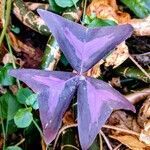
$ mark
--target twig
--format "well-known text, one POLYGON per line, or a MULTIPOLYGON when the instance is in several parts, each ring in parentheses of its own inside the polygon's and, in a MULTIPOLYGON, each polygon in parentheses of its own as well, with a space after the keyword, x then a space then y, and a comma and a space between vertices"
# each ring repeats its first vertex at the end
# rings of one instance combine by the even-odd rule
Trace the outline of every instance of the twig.
POLYGON ((61 149, 62 150, 66 147, 68 147, 72 148, 76 150, 80 150, 78 148, 72 145, 66 144, 67 145, 63 145, 61 149))
POLYGON ((18 146, 22 144, 25 140, 25 138, 24 138, 16 144, 14 145, 17 146, 18 146))
POLYGON ((55 139, 54 145, 53 146, 53 150, 55 150, 57 142, 60 136, 63 131, 69 128, 77 127, 77 124, 70 124, 72 125, 68 125, 61 128, 58 133, 55 139))
POLYGON ((150 88, 145 88, 147 89, 144 89, 140 91, 135 91, 135 92, 128 95, 125 95, 126 99, 128 99, 130 103, 131 102, 133 104, 135 104, 147 97, 149 94, 150 96, 150 88))
POLYGON ((109 149, 109 150, 113 150, 112 146, 111 145, 109 140, 101 130, 100 129, 100 133, 103 137, 109 149))
POLYGON ((120 144, 116 146, 113 150, 117 150, 123 145, 121 144, 120 144))
POLYGON ((103 150, 103 143, 101 134, 99 132, 99 136, 100 146, 100 150, 103 150))
POLYGON ((103 125, 103 128, 106 128, 115 130, 123 132, 134 135, 139 136, 140 136, 140 134, 134 131, 128 129, 124 129, 113 126, 109 125, 103 125))
MULTIPOLYGON (((103 128, 106 128, 116 130, 130 134, 138 136, 140 136, 140 134, 134 131, 126 129, 119 128, 114 126, 108 125, 103 125, 103 128)), ((68 125, 61 128, 58 133, 55 139, 54 145, 53 146, 53 150, 55 150, 57 143, 58 140, 60 136, 63 131, 69 128, 77 127, 79 125, 75 124, 70 124, 72 125, 68 125)))
POLYGON ((149 36, 150 34, 150 14, 149 16, 143 19, 131 19, 128 23, 132 25, 134 29, 134 34, 138 36, 149 36))
POLYGON ((150 75, 138 64, 130 54, 129 53, 129 57, 131 60, 142 72, 150 79, 150 75))

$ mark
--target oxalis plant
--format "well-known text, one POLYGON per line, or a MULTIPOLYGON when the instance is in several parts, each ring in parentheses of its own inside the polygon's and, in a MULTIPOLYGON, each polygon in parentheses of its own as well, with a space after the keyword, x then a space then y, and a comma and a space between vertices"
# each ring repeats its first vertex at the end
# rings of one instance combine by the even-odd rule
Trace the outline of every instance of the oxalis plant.
POLYGON ((133 110, 131 111, 135 112, 134 106, 124 98, 124 96, 114 89, 108 84, 100 80, 85 76, 84 74, 90 69, 101 59, 105 56, 119 44, 126 39, 131 36, 133 29, 130 24, 107 27, 95 28, 88 28, 81 25, 68 20, 60 16, 45 10, 38 10, 38 12, 49 28, 53 35, 56 39, 62 51, 70 64, 77 73, 66 72, 58 71, 47 71, 32 69, 20 69, 10 70, 10 75, 15 77, 20 80, 26 83, 34 92, 38 93, 38 99, 41 123, 43 128, 43 132, 46 144, 51 143, 55 138, 61 126, 62 118, 70 103, 75 93, 77 92, 77 115, 78 129, 80 144, 83 150, 87 150, 93 142, 99 132, 101 128, 109 117, 113 110, 120 109, 133 110))

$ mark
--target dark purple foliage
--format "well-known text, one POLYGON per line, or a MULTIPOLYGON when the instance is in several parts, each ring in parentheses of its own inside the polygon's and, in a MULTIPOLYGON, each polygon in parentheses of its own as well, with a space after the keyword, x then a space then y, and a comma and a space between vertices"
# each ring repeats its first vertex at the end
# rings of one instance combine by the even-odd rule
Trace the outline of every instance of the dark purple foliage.
POLYGON ((75 70, 79 72, 85 72, 87 71, 101 59, 117 46, 119 44, 126 39, 131 36, 133 29, 131 25, 123 25, 110 27, 106 27, 91 29, 93 28, 87 28, 79 24, 75 23, 55 14, 47 11, 42 10, 38 10, 38 12, 50 29, 52 33, 57 40, 58 43, 60 47, 67 59, 75 70))
POLYGON ((30 69, 25 69, 11 70, 9 74, 26 83, 29 87, 39 94, 38 98, 40 115, 41 120, 46 143, 48 144, 54 140, 58 131, 61 126, 61 121, 64 113, 68 107, 75 92, 77 89, 78 109, 78 127, 79 135, 81 146, 83 150, 87 150, 94 140, 96 136, 114 109, 122 109, 131 110, 135 112, 134 106, 127 101, 119 92, 114 89, 108 84, 100 80, 83 76, 82 73, 87 71, 101 59, 105 56, 119 44, 131 35, 133 28, 129 25, 124 25, 118 26, 89 29, 76 23, 70 21, 50 12, 42 10, 38 10, 39 14, 47 24, 53 34, 57 40, 60 47, 66 57, 72 66, 79 74, 75 74, 66 72, 54 71, 45 71, 30 69))

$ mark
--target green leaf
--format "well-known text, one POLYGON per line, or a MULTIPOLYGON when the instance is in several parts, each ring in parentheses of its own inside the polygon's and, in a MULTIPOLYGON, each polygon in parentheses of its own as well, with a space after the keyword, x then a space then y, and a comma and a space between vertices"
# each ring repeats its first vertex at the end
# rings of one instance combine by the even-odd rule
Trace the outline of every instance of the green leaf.
POLYGON ((76 4, 79 0, 55 0, 56 4, 61 7, 63 8, 68 7, 70 7, 76 4))
MULTIPOLYGON (((71 145, 77 147, 77 143, 76 142, 78 141, 74 140, 76 137, 77 130, 73 128, 68 128, 70 129, 67 129, 62 133, 61 138, 61 147, 63 147, 65 145, 71 145)), ((65 147, 64 150, 69 150, 72 148, 68 147, 65 147)))
POLYGON ((117 25, 114 21, 110 20, 105 20, 97 18, 96 18, 92 21, 90 22, 92 23, 89 23, 88 27, 94 28, 95 27, 108 26, 112 26, 117 25))
MULTIPOLYGON (((132 78, 137 80, 141 80, 146 83, 150 83, 150 79, 138 68, 135 66, 131 66, 129 67, 118 67, 112 71, 115 73, 115 74, 123 76, 127 78, 132 78)), ((150 73, 150 69, 146 69, 146 71, 149 75, 150 73)))
POLYGON ((60 7, 56 4, 55 0, 48 0, 49 4, 49 6, 50 8, 48 9, 54 12, 59 13, 61 14, 64 10, 64 8, 60 7))
POLYGON ((85 16, 83 21, 85 25, 86 24, 89 25, 92 21, 91 17, 86 15, 85 16))
POLYGON ((96 17, 95 14, 90 15, 92 16, 87 16, 87 14, 84 18, 84 22, 83 20, 84 24, 85 24, 89 27, 93 28, 97 27, 106 26, 113 26, 118 24, 115 22, 116 21, 105 19, 101 19, 96 17))
POLYGON ((22 108, 21 110, 20 108, 14 117, 14 121, 17 126, 17 127, 21 128, 25 128, 29 126, 31 123, 33 119, 33 116, 31 112, 32 110, 32 108, 22 108))
POLYGON ((27 98, 33 94, 33 92, 28 88, 20 88, 17 93, 16 95, 17 97, 18 102, 20 102, 22 104, 26 104, 26 99, 29 99, 27 98))
POLYGON ((65 67, 69 64, 65 56, 64 55, 63 53, 61 56, 61 59, 60 60, 65 67))
POLYGON ((149 15, 150 13, 150 0, 121 0, 128 8, 129 6, 129 10, 130 9, 134 12, 137 17, 143 18, 149 15))
POLYGON ((98 138, 96 136, 96 138, 90 147, 89 150, 99 150, 100 148, 100 146, 98 138))
POLYGON ((12 31, 17 34, 21 33, 20 32, 20 28, 16 26, 12 25, 11 27, 11 31, 12 31))
POLYGON ((15 123, 14 122, 13 118, 12 120, 8 121, 7 130, 7 135, 9 135, 15 133, 18 129, 15 123))
POLYGON ((10 120, 14 118, 14 116, 18 110, 20 107, 21 109, 21 105, 17 102, 16 97, 11 94, 9 92, 0 97, 0 117, 4 119, 10 120))
POLYGON ((37 97, 38 99, 38 94, 33 94, 29 96, 26 100, 26 104, 32 107, 33 109, 37 110, 39 108, 38 105, 37 97))
POLYGON ((9 69, 13 69, 12 65, 10 64, 5 65, 4 67, 0 68, 0 84, 4 86, 6 86, 13 85, 15 82, 15 78, 12 77, 8 75, 8 73, 9 69))
POLYGON ((22 150, 20 147, 16 146, 10 146, 5 149, 7 150, 22 150))

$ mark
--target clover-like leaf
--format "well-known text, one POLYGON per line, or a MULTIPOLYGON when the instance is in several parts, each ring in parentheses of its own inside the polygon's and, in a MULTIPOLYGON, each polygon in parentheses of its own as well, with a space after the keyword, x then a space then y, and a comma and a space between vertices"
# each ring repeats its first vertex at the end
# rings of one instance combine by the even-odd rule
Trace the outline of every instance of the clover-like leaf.
POLYGON ((125 109, 135 111, 134 106, 127 101, 122 95, 111 87, 106 83, 102 81, 95 79, 83 76, 83 72, 85 72, 98 62, 102 58, 105 56, 120 43, 130 36, 132 32, 133 28, 129 25, 125 25, 109 27, 97 28, 87 28, 76 23, 74 23, 59 16, 54 14, 47 11, 39 10, 38 12, 47 24, 55 37, 57 41, 65 56, 72 66, 78 73, 76 74, 71 73, 67 72, 55 71, 45 71, 30 69, 25 69, 11 70, 9 74, 26 83, 30 88, 38 94, 38 101, 41 121, 43 129, 46 145, 53 141, 56 136, 58 131, 61 126, 61 121, 65 111, 66 111, 74 94, 77 89, 78 109, 78 117, 77 119, 78 123, 79 137, 82 149, 88 149, 94 140, 99 131, 109 117, 113 110, 120 109, 125 109))
POLYGON ((33 109, 37 110, 39 108, 37 100, 38 98, 38 94, 34 94, 30 95, 26 100, 26 103, 27 105, 32 107, 33 109))
POLYGON ((23 149, 17 146, 10 146, 5 149, 7 150, 21 150, 23 149))
POLYGON ((12 119, 13 119, 14 115, 15 115, 19 108, 21 108, 21 105, 17 101, 15 96, 8 92, 7 93, 0 97, 0 117, 4 119, 7 119, 8 121, 12 119))
POLYGON ((70 7, 76 4, 79 0, 55 0, 56 4, 61 7, 65 8, 66 7, 70 7))
POLYGON ((13 69, 13 66, 10 64, 5 65, 4 67, 0 68, 0 84, 4 86, 8 86, 14 84, 15 83, 15 79, 9 75, 8 76, 8 71, 11 69, 13 69))
POLYGON ((34 93, 28 88, 20 88, 17 92, 16 96, 19 103, 20 102, 22 104, 26 104, 26 99, 34 93))
POLYGON ((48 26, 50 30, 56 39, 59 45, 65 56, 73 68, 80 73, 86 72, 87 71, 101 59, 105 56, 119 44, 126 39, 131 36, 133 29, 131 25, 122 25, 110 27, 94 28, 95 29, 89 28, 87 28, 79 24, 75 23, 51 12, 43 10, 38 10, 38 12, 42 18, 48 26))
POLYGON ((78 90, 78 126, 80 142, 82 148, 84 149, 88 149, 89 147, 93 142, 96 137, 97 134, 105 123, 108 118, 112 112, 114 110, 118 109, 122 109, 124 108, 129 110, 136 111, 135 110, 134 106, 130 103, 117 91, 104 82, 103 81, 92 78, 88 78, 85 80, 81 81, 78 90))
POLYGON ((16 77, 29 85, 35 91, 39 93, 38 100, 39 108, 40 112, 40 116, 43 128, 44 136, 45 134, 45 139, 46 143, 50 143, 55 137, 61 125, 61 120, 64 113, 68 107, 76 89, 78 82, 78 78, 76 78, 75 74, 66 72, 52 71, 43 71, 31 69, 22 69, 18 70, 11 70, 10 73, 12 76, 16 77))
POLYGON ((14 121, 17 126, 17 127, 21 128, 25 128, 29 126, 31 123, 33 119, 33 116, 31 110, 32 112, 32 108, 21 108, 23 109, 19 109, 14 117, 14 121))

